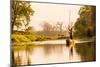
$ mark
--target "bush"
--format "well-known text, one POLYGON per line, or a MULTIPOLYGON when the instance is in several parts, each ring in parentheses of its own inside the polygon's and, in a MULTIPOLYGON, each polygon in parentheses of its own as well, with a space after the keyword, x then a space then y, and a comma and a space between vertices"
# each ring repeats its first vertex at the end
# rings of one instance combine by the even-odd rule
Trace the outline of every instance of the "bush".
POLYGON ((47 37, 43 36, 35 36, 28 34, 30 35, 26 34, 28 35, 24 34, 25 35, 19 34, 12 34, 12 39, 11 37, 12 42, 20 43, 23 42, 27 42, 40 41, 47 40, 47 37))
POLYGON ((36 36, 30 35, 25 35, 25 37, 26 37, 32 41, 35 41, 36 40, 36 36))
POLYGON ((48 39, 44 36, 36 36, 36 41, 42 41, 48 39))
POLYGON ((32 41, 23 35, 21 35, 13 34, 11 39, 12 39, 13 42, 20 42, 18 43, 23 42, 30 42, 32 41))

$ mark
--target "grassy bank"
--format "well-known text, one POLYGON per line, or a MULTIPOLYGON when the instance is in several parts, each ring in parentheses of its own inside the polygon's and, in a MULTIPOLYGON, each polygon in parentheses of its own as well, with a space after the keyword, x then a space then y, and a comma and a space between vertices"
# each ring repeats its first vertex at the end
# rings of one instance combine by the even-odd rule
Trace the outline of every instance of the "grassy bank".
POLYGON ((48 39, 44 36, 34 36, 30 34, 29 35, 25 34, 26 35, 18 34, 12 34, 11 38, 12 42, 16 43, 27 42, 25 43, 29 42, 38 41, 42 41, 48 39))
POLYGON ((23 34, 12 34, 11 39, 13 43, 19 43, 24 42, 24 43, 36 41, 41 41, 50 40, 61 39, 65 39, 62 37, 58 37, 54 36, 56 37, 52 36, 54 37, 46 36, 36 36, 29 34, 30 35, 26 34, 21 35, 23 34))

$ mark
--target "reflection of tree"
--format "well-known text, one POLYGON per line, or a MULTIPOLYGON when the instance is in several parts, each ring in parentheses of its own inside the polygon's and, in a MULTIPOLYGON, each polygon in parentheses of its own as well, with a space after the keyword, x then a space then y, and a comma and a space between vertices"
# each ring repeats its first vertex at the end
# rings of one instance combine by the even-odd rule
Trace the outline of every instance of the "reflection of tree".
POLYGON ((12 49, 11 54, 11 59, 12 57, 11 61, 12 65, 11 63, 11 67, 15 67, 15 63, 14 56, 14 51, 12 49))
POLYGON ((24 50, 25 52, 26 58, 25 59, 27 63, 25 64, 30 65, 31 63, 31 55, 33 51, 33 46, 29 45, 24 46, 26 45, 22 46, 13 46, 14 50, 13 49, 11 56, 12 54, 12 67, 15 67, 19 65, 23 65, 23 61, 22 61, 24 56, 22 55, 24 54, 20 54, 23 53, 24 50), (17 55, 13 54, 16 53, 17 53, 17 55))
POLYGON ((91 61, 95 60, 95 44, 94 44, 90 42, 88 43, 84 43, 76 44, 75 48, 76 48, 77 53, 81 56, 82 61, 91 61))
POLYGON ((12 67, 17 67, 17 65, 21 65, 22 63, 22 57, 20 55, 20 50, 24 50, 20 48, 17 48, 20 46, 12 46, 11 56, 12 58, 11 63, 12 61, 12 67), (15 53, 17 53, 17 56, 15 56, 15 53))
POLYGON ((15 59, 15 63, 16 67, 17 65, 21 65, 22 63, 22 58, 19 54, 19 50, 18 53, 18 54, 16 58, 15 59))
POLYGON ((70 50, 70 55, 73 56, 73 47, 71 47, 70 50))
POLYGON ((70 60, 73 59, 73 48, 75 47, 70 47, 69 50, 69 58, 70 60))
POLYGON ((29 45, 27 45, 25 51, 26 53, 27 65, 31 65, 31 59, 30 55, 32 54, 33 48, 29 45))
POLYGON ((56 45, 58 44, 51 46, 53 45, 45 45, 44 48, 45 54, 48 55, 54 53, 60 54, 64 51, 62 51, 64 46, 62 45, 56 45))

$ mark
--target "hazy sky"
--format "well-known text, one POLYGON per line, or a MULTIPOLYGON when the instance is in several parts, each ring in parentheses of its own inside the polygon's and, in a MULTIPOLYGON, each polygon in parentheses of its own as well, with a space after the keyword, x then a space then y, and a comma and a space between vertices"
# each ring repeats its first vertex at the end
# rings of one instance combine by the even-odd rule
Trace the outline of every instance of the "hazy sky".
POLYGON ((70 18, 70 22, 75 22, 78 17, 79 17, 78 12, 81 6, 77 5, 70 5, 56 4, 41 3, 31 3, 32 7, 32 8, 35 12, 33 16, 31 17, 30 26, 33 26, 34 27, 36 31, 42 30, 41 25, 42 23, 43 25, 43 21, 49 22, 51 25, 55 25, 58 21, 63 23, 63 26, 67 26, 69 23, 69 13, 71 15, 70 18))

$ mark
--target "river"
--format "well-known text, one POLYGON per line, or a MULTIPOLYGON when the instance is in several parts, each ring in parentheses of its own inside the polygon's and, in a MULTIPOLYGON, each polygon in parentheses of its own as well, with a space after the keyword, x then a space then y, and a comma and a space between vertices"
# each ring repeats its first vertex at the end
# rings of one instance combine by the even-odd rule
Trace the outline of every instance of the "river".
MULTIPOLYGON (((55 63, 60 63, 73 62, 88 61, 95 61, 95 43, 86 41, 76 41, 75 39, 75 45, 71 50, 69 46, 68 48, 66 45, 66 41, 64 40, 51 40, 49 41, 40 41, 34 42, 31 44, 25 44, 28 46, 20 46, 20 48, 17 48, 16 50, 16 48, 12 51, 14 51, 14 61, 16 65, 29 65, 40 64, 55 63)), ((17 47, 19 46, 15 46, 13 47, 17 47)))

